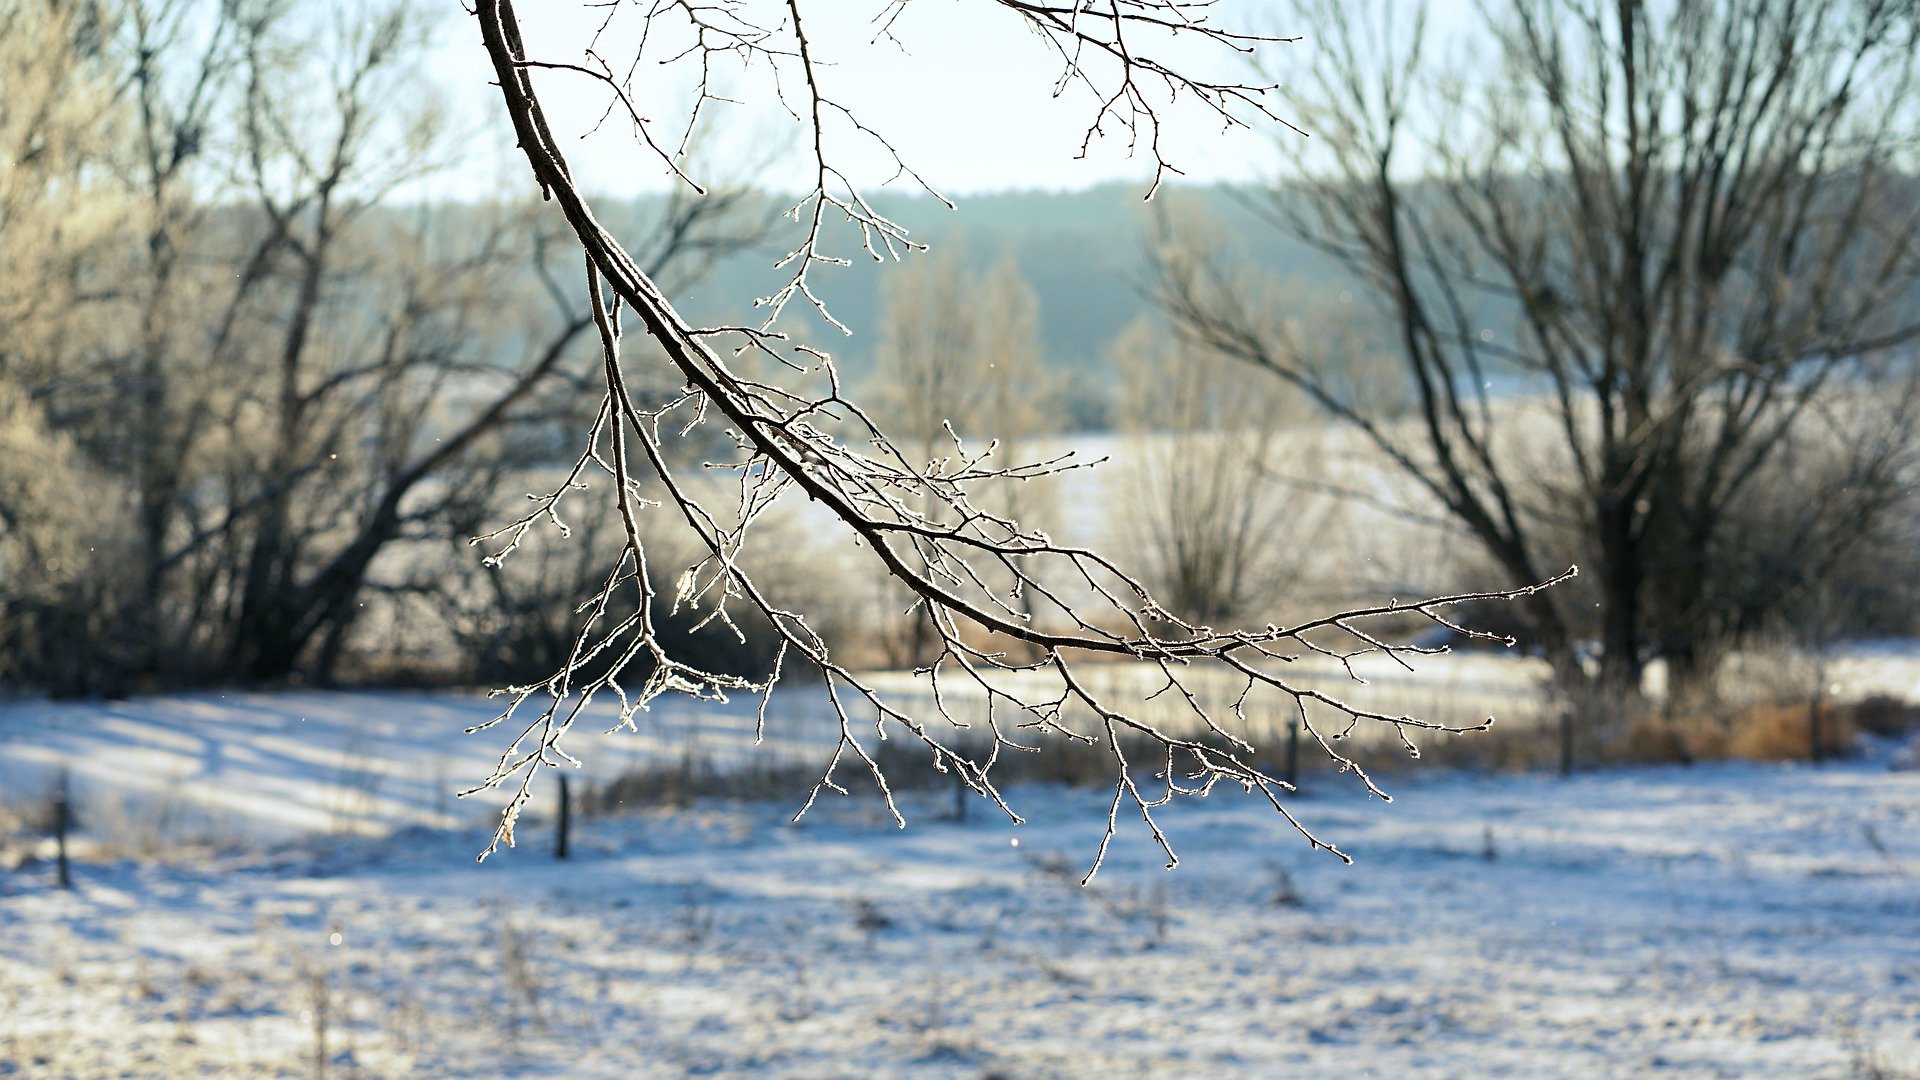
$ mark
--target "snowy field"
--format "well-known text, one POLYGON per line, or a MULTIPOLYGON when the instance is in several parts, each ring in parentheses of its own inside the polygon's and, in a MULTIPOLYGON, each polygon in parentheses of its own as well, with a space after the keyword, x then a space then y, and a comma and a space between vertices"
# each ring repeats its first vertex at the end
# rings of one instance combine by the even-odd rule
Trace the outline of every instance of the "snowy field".
MULTIPOLYGON (((513 735, 504 727, 470 735, 464 730, 494 717, 499 704, 479 694, 374 692, 239 692, 235 690, 101 703, 0 700, 0 806, 43 798, 63 769, 96 823, 112 817, 111 830, 135 846, 158 847, 177 833, 256 842, 317 835, 381 835, 403 827, 466 828, 487 819, 501 800, 491 792, 463 801, 453 794, 485 777, 513 735)), ((762 743, 754 742, 755 701, 718 706, 669 695, 635 718, 637 730, 607 734, 614 712, 597 706, 568 736, 567 746, 584 764, 576 780, 593 783, 691 758, 719 768, 819 769, 838 733, 819 687, 793 681, 775 694, 762 743)), ((1286 677, 1373 708, 1470 725, 1493 713, 1504 730, 1550 718, 1540 706, 1544 665, 1510 651, 1470 650, 1428 660, 1409 673, 1382 656, 1360 658, 1353 666, 1370 684, 1358 687, 1330 662, 1303 659, 1286 677)), ((1851 700, 1879 693, 1920 702, 1920 640, 1854 643, 1825 662, 1830 695, 1851 700)), ((1137 704, 1161 682, 1152 669, 1100 664, 1084 673, 1115 700, 1137 704)), ((926 687, 900 674, 872 676, 893 702, 923 715, 932 715, 926 687)), ((1737 657, 1730 667, 1740 682, 1757 683, 1796 663, 1737 657)), ((1191 722, 1183 705, 1167 694, 1142 709, 1156 723, 1191 722)), ((1210 687, 1199 681, 1197 692, 1219 704, 1233 700, 1238 682, 1210 687)), ((1252 730, 1248 734, 1261 745, 1278 745, 1277 730, 1252 730)), ((1356 738, 1381 738, 1386 733, 1362 727, 1356 738)))
MULTIPOLYGON (((404 827, 460 828, 488 818, 505 798, 491 791, 463 801, 453 794, 486 776, 518 728, 465 733, 495 716, 500 704, 479 694, 379 692, 246 693, 235 690, 109 702, 0 701, 0 803, 41 797, 64 769, 80 799, 150 848, 165 839, 156 829, 228 839, 269 840, 314 835, 379 835, 404 827)), ((598 702, 567 736, 566 748, 583 762, 576 783, 603 783, 627 773, 695 759, 722 771, 744 767, 809 772, 822 768, 838 737, 838 725, 818 684, 783 684, 769 705, 764 737, 755 745, 756 701, 750 697, 719 706, 668 694, 635 718, 635 730, 610 732, 617 714, 598 702)), ((1375 683, 1359 688, 1330 662, 1305 661, 1288 677, 1378 707, 1471 725, 1495 709, 1506 723, 1524 723, 1537 708, 1538 662, 1485 653, 1458 655, 1407 674, 1382 657, 1367 657, 1354 665, 1375 683)), ((1150 668, 1102 664, 1086 675, 1114 698, 1164 724, 1193 726, 1191 714, 1170 695, 1145 703, 1161 681, 1150 668)), ((931 717, 934 704, 926 686, 902 673, 872 677, 895 704, 931 717)), ((983 697, 963 687, 945 691, 959 714, 983 697)), ((1225 707, 1240 685, 1198 689, 1225 707)), ((1277 731, 1250 731, 1255 741, 1277 746, 1277 731)), ((1389 739, 1387 731, 1364 729, 1357 738, 1389 739)), ((522 725, 537 714, 538 702, 526 707, 522 725)), ((1027 688, 1037 698, 1059 691, 1027 688)))
MULTIPOLYGON (((477 825, 176 852, 172 859, 83 861, 73 894, 50 891, 44 862, 0 871, 0 1076, 1010 1077, 1577 1076, 1920 1077, 1920 773, 1891 771, 1880 755, 1827 767, 1734 765, 1608 771, 1572 779, 1420 773, 1397 777, 1390 806, 1325 777, 1296 806, 1310 825, 1355 855, 1353 867, 1314 853, 1274 815, 1229 793, 1165 816, 1183 864, 1169 873, 1138 830, 1128 830, 1092 888, 1073 884, 1096 844, 1105 798, 1095 791, 1023 786, 1012 794, 1029 821, 945 820, 945 794, 909 795, 910 830, 893 829, 870 798, 833 802, 796 827, 786 821, 797 801, 715 804, 586 821, 572 861, 553 860, 542 823, 529 825, 521 848, 476 866, 477 825)), ((226 742, 223 785, 256 777, 245 808, 302 771, 226 742)), ((358 760, 393 779, 372 789, 410 806, 404 779, 437 769, 386 757, 385 736, 362 738, 358 760)), ((225 717, 279 714, 256 700, 256 710, 204 708, 197 734, 219 744, 225 717)))

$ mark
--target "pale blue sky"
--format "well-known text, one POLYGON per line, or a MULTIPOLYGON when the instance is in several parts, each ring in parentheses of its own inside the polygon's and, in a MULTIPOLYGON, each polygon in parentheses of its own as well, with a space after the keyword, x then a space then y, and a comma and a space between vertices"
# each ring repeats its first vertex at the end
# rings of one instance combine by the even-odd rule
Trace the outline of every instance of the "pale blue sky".
MULTIPOLYGON (((1058 99, 1051 94, 1059 64, 1015 16, 979 0, 914 0, 895 28, 907 51, 886 42, 872 43, 875 17, 885 0, 817 0, 806 10, 816 54, 838 61, 821 75, 830 92, 855 108, 862 122, 886 134, 912 166, 944 193, 955 196, 1005 189, 1073 189, 1118 179, 1145 183, 1152 171, 1150 156, 1127 154, 1123 138, 1096 143, 1084 161, 1076 157, 1094 105, 1086 90, 1074 87, 1058 99)), ((617 123, 578 143, 565 137, 586 131, 608 100, 604 88, 577 74, 542 73, 539 84, 578 173, 592 190, 622 195, 663 189, 668 175, 617 123)), ((1168 156, 1192 181, 1249 180, 1270 175, 1281 160, 1275 139, 1294 143, 1300 137, 1271 130, 1222 132, 1216 119, 1200 107, 1178 106, 1169 113, 1168 156)), ((713 144, 716 174, 766 161, 773 149, 790 145, 800 129, 773 98, 764 68, 729 76, 729 85, 743 103, 716 109, 713 144)), ((463 127, 484 132, 500 131, 489 68, 471 20, 455 16, 443 30, 431 65, 463 127)), ((522 3, 532 57, 576 62, 602 16, 578 0, 522 3)), ((1237 28, 1292 31, 1264 0, 1226 0, 1217 21, 1237 28)), ((861 183, 875 186, 894 172, 884 155, 856 140, 841 139, 834 150, 858 172, 861 183)), ((667 75, 648 79, 650 102, 639 103, 655 119, 679 116, 688 100, 686 82, 667 75)), ((1281 66, 1311 60, 1306 43, 1267 45, 1267 57, 1281 66)), ((498 174, 480 167, 456 183, 470 189, 451 193, 469 197, 499 183, 498 174)), ((786 166, 755 169, 766 186, 798 187, 791 157, 786 166)), ((601 49, 611 62, 630 60, 632 36, 616 33, 601 49)), ((1208 58, 1211 73, 1240 78, 1239 62, 1224 52, 1208 58)))

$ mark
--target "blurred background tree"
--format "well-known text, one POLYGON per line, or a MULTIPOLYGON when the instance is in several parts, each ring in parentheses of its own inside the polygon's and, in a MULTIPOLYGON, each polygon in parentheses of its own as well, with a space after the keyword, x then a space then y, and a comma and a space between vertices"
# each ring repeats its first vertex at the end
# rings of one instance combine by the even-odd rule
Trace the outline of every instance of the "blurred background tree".
POLYGON ((1752 0, 1670 4, 1521 0, 1491 6, 1446 56, 1429 37, 1425 7, 1305 1, 1290 9, 1321 44, 1286 80, 1302 121, 1319 136, 1294 177, 1253 199, 1268 221, 1339 261, 1388 317, 1369 347, 1398 359, 1391 411, 1352 392, 1350 356, 1286 321, 1286 303, 1260 275, 1212 252, 1169 250, 1157 270, 1159 301, 1189 339, 1247 362, 1248 379, 1279 377, 1364 434, 1513 583, 1534 581, 1571 561, 1584 569, 1577 587, 1536 593, 1525 602, 1531 633, 1570 688, 1595 680, 1607 701, 1637 700, 1646 663, 1661 660, 1676 693, 1710 693, 1721 657, 1806 596, 1808 582, 1890 569, 1872 560, 1903 549, 1910 568, 1917 395, 1913 343, 1920 330, 1920 193, 1913 170, 1920 101, 1913 92, 1920 22, 1913 5, 1864 0, 1815 5, 1752 0))
MULTIPOLYGON (((949 468, 998 444, 997 456, 1018 461, 1032 457, 1037 440, 1061 432, 1052 377, 1045 367, 1038 333, 1039 303, 1014 262, 1004 257, 980 274, 969 271, 963 243, 954 242, 904 264, 882 281, 873 370, 861 398, 877 421, 922 468, 949 468)), ((975 496, 982 508, 1034 527, 1044 526, 1050 511, 1052 480, 1002 478, 982 486, 975 496)), ((911 666, 927 660, 938 636, 925 612, 918 612, 889 658, 896 666, 911 666)), ((880 602, 897 611, 913 602, 905 588, 882 587, 880 602)))
MULTIPOLYGON (((0 393, 10 450, 0 474, 0 679, 68 693, 109 693, 212 680, 330 680, 341 674, 355 634, 377 635, 384 646, 360 651, 390 678, 433 649, 425 603, 447 573, 434 542, 468 537, 506 478, 560 465, 566 452, 540 435, 572 414, 570 383, 595 362, 579 342, 590 323, 583 300, 552 285, 552 232, 515 203, 438 204, 422 194, 468 160, 423 69, 432 22, 418 4, 307 5, 181 0, 27 0, 0 15, 0 136, 9 167, 0 171, 0 393)), ((662 279, 682 282, 763 236, 767 212, 747 191, 724 187, 705 199, 664 199, 630 221, 636 249, 662 279)), ((454 676, 445 651, 423 665, 454 676)))

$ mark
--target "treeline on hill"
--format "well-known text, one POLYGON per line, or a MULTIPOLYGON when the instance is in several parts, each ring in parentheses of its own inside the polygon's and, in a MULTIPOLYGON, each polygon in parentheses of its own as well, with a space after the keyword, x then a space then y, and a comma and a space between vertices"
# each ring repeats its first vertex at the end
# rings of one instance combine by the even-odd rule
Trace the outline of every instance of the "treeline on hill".
MULTIPOLYGON (((1323 283, 1349 280, 1331 260, 1273 230, 1257 228, 1251 212, 1226 188, 1174 188, 1148 203, 1139 185, 1111 184, 1074 192, 1017 192, 966 197, 956 212, 925 196, 876 197, 875 206, 937 252, 955 253, 976 273, 1007 260, 1018 267, 1038 301, 1038 338, 1048 367, 1059 374, 1061 430, 1104 431, 1114 427, 1112 379, 1106 364, 1106 349, 1130 322, 1155 310, 1148 288, 1149 261, 1145 251, 1156 217, 1177 205, 1182 213, 1216 216, 1230 222, 1235 254, 1300 280, 1323 283)), ((769 259, 745 252, 719 262, 711 275, 688 292, 690 310, 718 314, 736 306, 740 297, 764 296, 781 282, 769 259)), ((819 290, 832 312, 849 326, 862 329, 879 325, 886 266, 858 257, 849 266, 821 279, 819 290)), ((846 338, 822 325, 816 333, 852 373, 865 373, 875 360, 876 338, 863 334, 846 338)))

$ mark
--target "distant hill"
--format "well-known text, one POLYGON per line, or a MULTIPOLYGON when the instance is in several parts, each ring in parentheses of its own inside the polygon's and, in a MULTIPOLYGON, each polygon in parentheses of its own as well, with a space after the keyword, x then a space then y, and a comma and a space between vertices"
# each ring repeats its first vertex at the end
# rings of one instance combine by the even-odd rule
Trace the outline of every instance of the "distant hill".
MULTIPOLYGON (((1220 223, 1240 254, 1281 275, 1333 289, 1350 279, 1323 256, 1260 221, 1223 188, 1174 188, 1147 204, 1141 186, 1115 184, 1069 193, 1021 192, 971 197, 952 212, 930 197, 891 196, 875 200, 878 208, 921 240, 935 246, 960 243, 970 265, 982 269, 1010 254, 1039 298, 1042 342, 1049 364, 1068 379, 1076 427, 1098 426, 1107 384, 1102 367, 1106 345, 1127 322, 1151 306, 1143 295, 1143 246, 1151 227, 1151 214, 1173 200, 1198 200, 1220 223)), ((836 316, 855 332, 849 338, 818 322, 807 329, 812 338, 831 349, 845 372, 857 378, 870 370, 879 312, 879 286, 886 268, 856 250, 857 240, 843 228, 832 244, 836 253, 855 257, 853 266, 818 269, 813 284, 836 316)), ((755 314, 746 305, 779 286, 785 275, 771 267, 785 248, 731 257, 676 303, 694 320, 709 323, 750 321, 755 314)), ((635 222, 648 218, 650 205, 640 201, 610 208, 609 220, 635 222)))

